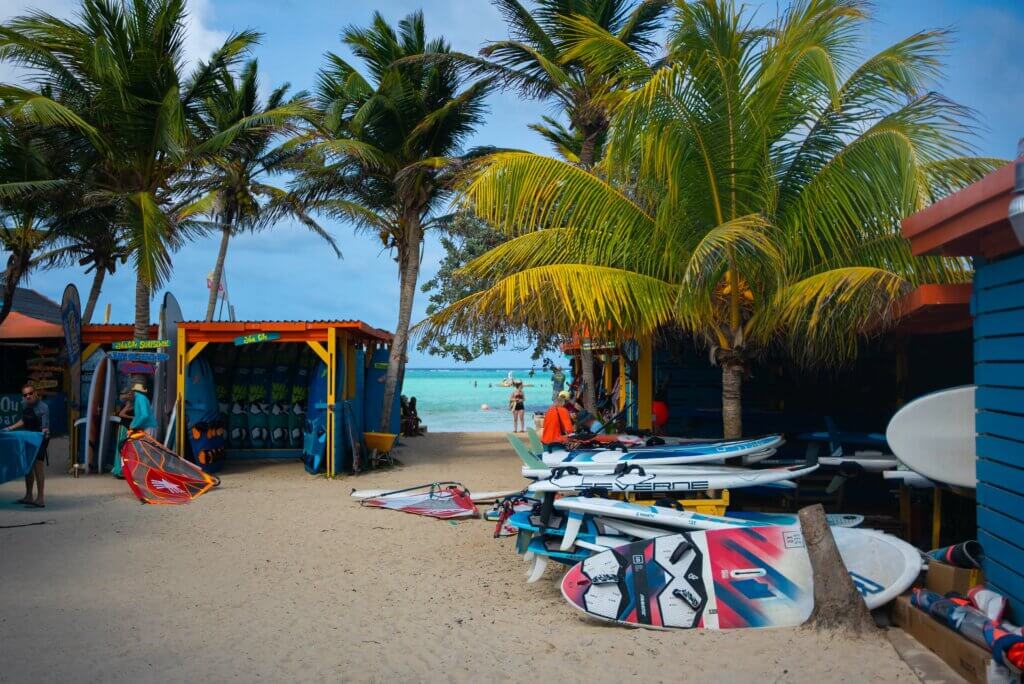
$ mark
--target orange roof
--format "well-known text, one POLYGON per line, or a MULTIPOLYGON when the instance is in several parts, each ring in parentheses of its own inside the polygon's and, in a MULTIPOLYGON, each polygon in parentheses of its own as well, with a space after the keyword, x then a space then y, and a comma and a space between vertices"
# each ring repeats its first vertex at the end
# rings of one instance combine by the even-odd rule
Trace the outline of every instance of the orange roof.
POLYGON ((970 302, 972 291, 972 283, 958 284, 927 284, 921 285, 897 302, 895 313, 897 331, 915 334, 927 334, 949 332, 966 329, 971 326, 970 302))
MULTIPOLYGON (((133 339, 134 333, 134 324, 84 324, 82 328, 82 341, 86 344, 110 344, 117 341, 133 339)), ((149 328, 148 339, 156 339, 158 334, 158 326, 152 323, 149 328)))
POLYGON ((1010 163, 988 174, 978 181, 918 212, 902 220, 902 234, 910 240, 914 255, 941 254, 951 256, 973 256, 996 257, 1021 247, 1010 224, 1008 211, 1014 188, 1014 164, 1010 163))
POLYGON ((281 342, 326 341, 328 329, 336 329, 358 340, 369 342, 391 342, 392 334, 357 320, 338 320, 336 321, 221 321, 213 322, 191 321, 179 323, 177 327, 186 331, 186 342, 191 343, 202 341, 221 343, 233 342, 236 337, 256 333, 279 333, 281 342))
POLYGON ((63 331, 61 325, 37 319, 12 310, 0 327, 0 339, 8 340, 21 339, 56 338, 63 338, 63 331))

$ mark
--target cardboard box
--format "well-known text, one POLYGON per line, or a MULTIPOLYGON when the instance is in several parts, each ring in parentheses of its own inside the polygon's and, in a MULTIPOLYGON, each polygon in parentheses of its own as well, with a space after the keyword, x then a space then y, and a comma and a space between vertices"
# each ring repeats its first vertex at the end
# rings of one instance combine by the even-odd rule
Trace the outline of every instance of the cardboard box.
POLYGON ((966 595, 969 589, 985 582, 981 570, 958 568, 933 560, 929 560, 928 569, 925 580, 925 588, 944 596, 950 592, 966 595))
POLYGON ((895 623, 924 646, 935 653, 954 670, 972 684, 986 684, 986 669, 991 657, 990 652, 968 640, 958 633, 937 621, 928 614, 912 606, 908 596, 900 596, 894 604, 893 619, 895 623))

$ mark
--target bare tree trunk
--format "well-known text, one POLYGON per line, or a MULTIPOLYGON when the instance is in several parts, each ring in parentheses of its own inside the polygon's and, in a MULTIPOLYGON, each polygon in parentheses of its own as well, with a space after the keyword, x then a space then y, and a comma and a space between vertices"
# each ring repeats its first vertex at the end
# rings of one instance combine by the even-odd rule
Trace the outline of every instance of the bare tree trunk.
POLYGON ((743 367, 741 363, 730 360, 722 361, 722 407, 723 435, 725 439, 738 439, 742 437, 742 403, 741 398, 743 367))
POLYGON ((801 508, 798 515, 806 547, 812 568, 814 601, 814 608, 806 625, 820 630, 833 630, 840 629, 857 634, 865 634, 875 631, 876 627, 865 602, 856 589, 840 555, 821 504, 801 508))
POLYGON ((150 323, 150 288, 144 281, 140 275, 137 275, 136 286, 135 308, 134 339, 139 340, 143 340, 148 339, 150 323))
POLYGON ((219 250, 212 276, 210 286, 210 290, 205 320, 209 322, 213 320, 219 295, 219 290, 228 246, 231 235, 231 225, 225 222, 222 232, 219 250))
POLYGON ((90 323, 106 276, 106 263, 102 260, 98 260, 95 265, 96 270, 82 317, 82 324, 86 324, 90 323))
POLYGON ((404 231, 406 239, 399 255, 400 289, 399 315, 391 347, 388 367, 385 379, 385 385, 380 427, 381 432, 389 432, 393 402, 400 378, 404 376, 409 330, 420 263, 420 245, 422 238, 422 229, 418 215, 404 218, 408 225, 404 231))

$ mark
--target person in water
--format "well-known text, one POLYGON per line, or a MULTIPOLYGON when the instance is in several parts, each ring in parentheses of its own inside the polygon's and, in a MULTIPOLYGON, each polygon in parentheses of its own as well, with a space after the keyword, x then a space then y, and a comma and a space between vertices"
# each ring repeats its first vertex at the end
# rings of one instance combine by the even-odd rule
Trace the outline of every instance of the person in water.
POLYGON ((573 421, 566 404, 570 397, 569 393, 563 390, 557 395, 553 404, 548 410, 544 416, 541 442, 546 445, 564 443, 565 436, 573 432, 573 421))
POLYGON ((523 390, 523 383, 520 381, 515 381, 513 391, 510 396, 509 403, 512 412, 514 425, 514 432, 525 432, 525 394, 523 390))
POLYGON ((552 376, 552 403, 555 403, 560 392, 564 391, 566 377, 561 367, 559 366, 554 366, 552 376))
POLYGON ((38 393, 32 384, 26 384, 22 389, 22 394, 24 401, 22 419, 4 429, 9 431, 21 429, 27 431, 43 433, 43 439, 33 465, 25 476, 26 492, 25 496, 16 502, 30 507, 45 508, 44 486, 45 482, 45 467, 48 455, 47 450, 49 438, 49 414, 47 405, 40 398, 38 393), (33 484, 35 484, 37 494, 35 498, 32 497, 33 484))

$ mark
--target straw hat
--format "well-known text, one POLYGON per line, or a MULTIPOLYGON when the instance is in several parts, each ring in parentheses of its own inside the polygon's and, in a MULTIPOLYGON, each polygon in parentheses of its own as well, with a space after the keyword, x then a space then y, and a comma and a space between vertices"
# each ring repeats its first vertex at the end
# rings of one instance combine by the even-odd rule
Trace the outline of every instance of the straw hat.
POLYGON ((132 391, 138 392, 147 393, 148 391, 146 387, 143 383, 136 383, 131 387, 132 391))
POLYGON ((558 393, 558 398, 565 399, 569 399, 571 395, 568 391, 563 390, 558 393))

